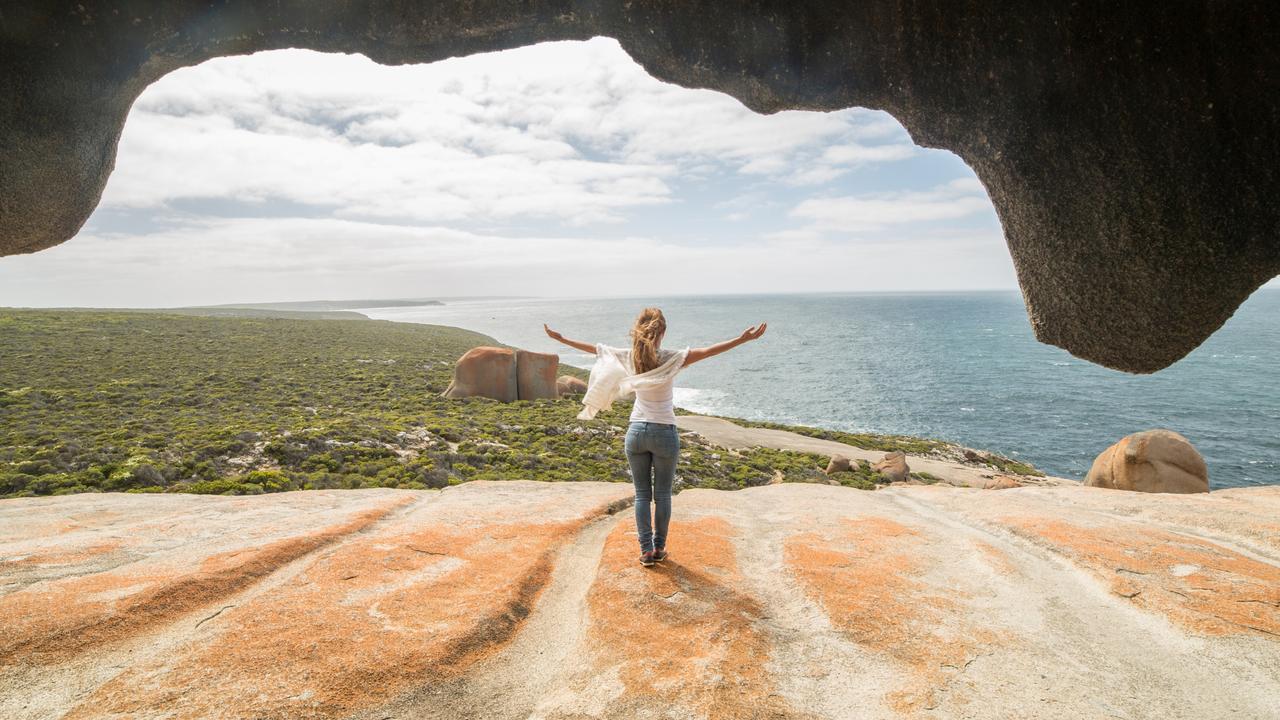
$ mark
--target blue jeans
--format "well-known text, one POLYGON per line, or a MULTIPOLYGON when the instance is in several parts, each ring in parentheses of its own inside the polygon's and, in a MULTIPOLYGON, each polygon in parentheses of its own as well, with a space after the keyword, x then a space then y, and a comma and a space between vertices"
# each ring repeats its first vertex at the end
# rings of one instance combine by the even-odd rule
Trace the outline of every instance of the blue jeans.
POLYGON ((642 552, 665 548, 671 512, 672 490, 679 450, 679 437, 676 425, 635 421, 631 422, 626 433, 624 443, 635 491, 635 514, 638 537, 642 552), (652 501, 654 513, 652 525, 650 518, 650 505, 652 501))

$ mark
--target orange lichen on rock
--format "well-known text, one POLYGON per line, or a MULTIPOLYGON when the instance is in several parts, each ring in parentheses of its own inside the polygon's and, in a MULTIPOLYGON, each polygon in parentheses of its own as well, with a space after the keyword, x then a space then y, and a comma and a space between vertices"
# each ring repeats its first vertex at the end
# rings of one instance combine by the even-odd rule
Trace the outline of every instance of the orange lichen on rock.
POLYGON ((968 618, 965 593, 957 585, 930 583, 924 575, 937 569, 937 553, 923 546, 940 539, 887 518, 871 516, 844 522, 843 530, 832 537, 818 531, 788 537, 784 546, 787 564, 809 593, 821 604, 833 624, 860 646, 889 658, 908 672, 902 687, 885 695, 890 707, 908 714, 936 706, 940 689, 988 646, 1000 640, 997 631, 975 626, 968 618))
POLYGON ((81 564, 94 560, 121 549, 124 543, 119 540, 111 540, 76 549, 53 549, 24 556, 19 559, 6 561, 19 566, 61 566, 81 564))
POLYGON ((54 663, 101 645, 125 639, 159 624, 172 622, 189 613, 242 590, 273 571, 332 542, 371 525, 411 499, 406 497, 359 514, 350 520, 309 534, 277 540, 260 547, 244 549, 208 558, 195 570, 159 563, 141 568, 124 567, 105 572, 69 577, 31 587, 0 598, 0 623, 6 630, 0 642, 0 665, 54 663))
POLYGON ((766 666, 770 650, 768 638, 756 625, 767 614, 754 598, 746 593, 733 548, 734 527, 721 518, 706 517, 679 522, 667 561, 649 568, 639 565, 634 525, 623 520, 607 538, 597 576, 588 596, 591 621, 588 635, 595 659, 591 664, 600 673, 616 672, 623 688, 620 696, 609 699, 607 716, 637 716, 660 709, 662 716, 721 718, 792 717, 796 715, 777 694, 766 666))
POLYGON ((153 707, 173 707, 173 718, 202 718, 217 715, 220 708, 234 707, 240 717, 340 717, 391 699, 402 692, 460 672, 510 638, 549 579, 555 551, 600 511, 591 511, 569 521, 546 523, 512 521, 473 525, 425 515, 422 521, 402 520, 392 527, 351 540, 266 595, 227 611, 218 621, 224 630, 157 665, 133 668, 100 688, 67 717, 128 716, 153 707))
POLYGON ((987 563, 995 570, 1001 574, 1007 576, 1020 575, 1021 572, 1008 554, 990 543, 982 540, 971 540, 973 544, 986 559, 987 563))
POLYGON ((1095 574, 1115 593, 1148 610, 1158 612, 1191 631, 1207 635, 1246 633, 1280 636, 1280 567, 1248 557, 1204 539, 1112 519, 1105 527, 1091 527, 1064 522, 1051 517, 1003 517, 999 521, 1019 535, 1046 546, 1095 574))

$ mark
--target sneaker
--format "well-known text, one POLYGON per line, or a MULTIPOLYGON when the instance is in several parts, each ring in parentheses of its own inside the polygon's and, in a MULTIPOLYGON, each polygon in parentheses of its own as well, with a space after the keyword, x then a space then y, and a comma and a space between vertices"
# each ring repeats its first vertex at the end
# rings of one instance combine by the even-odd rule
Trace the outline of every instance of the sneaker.
POLYGON ((654 551, 644 551, 640 556, 639 560, 642 565, 647 567, 654 565, 654 551))
POLYGON ((659 563, 667 559, 668 555, 667 550, 659 548, 654 550, 652 557, 654 562, 659 563))

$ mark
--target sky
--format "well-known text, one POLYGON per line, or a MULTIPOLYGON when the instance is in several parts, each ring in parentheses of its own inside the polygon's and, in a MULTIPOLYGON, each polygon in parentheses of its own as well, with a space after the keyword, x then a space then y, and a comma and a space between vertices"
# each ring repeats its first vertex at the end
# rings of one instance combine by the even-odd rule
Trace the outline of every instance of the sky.
POLYGON ((646 74, 611 38, 552 43, 422 65, 383 67, 362 56, 289 50, 218 59, 170 73, 147 89, 131 109, 101 204, 74 239, 38 254, 0 258, 0 306, 158 307, 239 302, 484 295, 603 296, 776 292, 1016 289, 1015 275, 995 213, 981 183, 960 159, 947 151, 919 148, 892 116, 876 111, 754 113, 726 94, 665 84, 646 74))

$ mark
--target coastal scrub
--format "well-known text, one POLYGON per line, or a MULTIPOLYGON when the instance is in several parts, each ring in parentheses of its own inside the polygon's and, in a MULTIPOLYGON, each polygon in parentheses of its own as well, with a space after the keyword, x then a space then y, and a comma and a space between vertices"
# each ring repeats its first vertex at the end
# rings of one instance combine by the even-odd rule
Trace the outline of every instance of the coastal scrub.
MULTIPOLYGON (((192 316, 134 312, 2 310, 0 322, 0 496, 8 497, 100 491, 253 494, 317 488, 437 488, 472 480, 630 481, 622 443, 630 407, 623 402, 589 422, 577 420, 577 398, 501 403, 483 398, 452 400, 439 396, 450 381, 454 361, 470 347, 500 344, 487 336, 455 328, 381 321, 192 316)), ((683 435, 676 486, 735 489, 777 481, 824 482, 825 456, 768 449, 724 451, 687 432, 683 435)), ((855 487, 872 486, 855 472, 841 481, 855 487)), ((583 370, 561 365, 560 373, 586 377, 583 370)))

